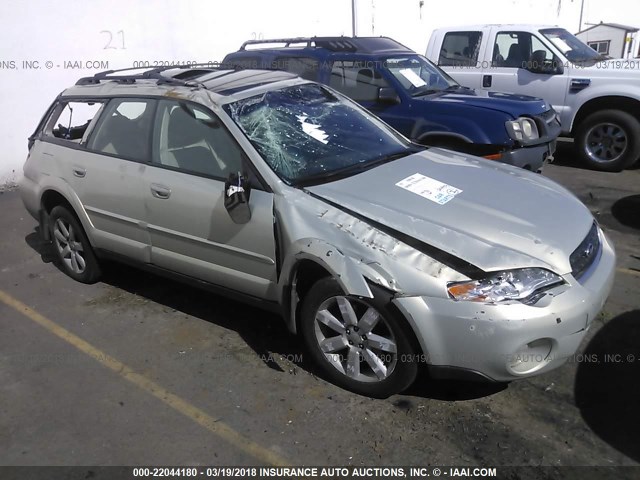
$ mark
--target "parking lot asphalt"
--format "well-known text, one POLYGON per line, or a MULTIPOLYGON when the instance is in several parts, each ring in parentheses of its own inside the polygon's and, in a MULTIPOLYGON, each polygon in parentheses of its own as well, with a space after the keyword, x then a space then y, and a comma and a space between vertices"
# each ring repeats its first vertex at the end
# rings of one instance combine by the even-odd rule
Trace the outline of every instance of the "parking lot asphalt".
POLYGON ((558 163, 547 167, 544 173, 572 190, 589 207, 613 241, 618 254, 618 269, 614 289, 600 317, 594 321, 578 354, 565 366, 548 374, 504 385, 430 381, 424 373, 409 391, 385 400, 368 399, 340 389, 319 378, 296 337, 289 334, 278 317, 251 307, 123 266, 109 264, 104 280, 94 285, 77 284, 53 266, 51 249, 38 238, 35 221, 24 211, 17 191, 6 191, 0 197, 0 465, 244 465, 283 464, 303 465, 640 465, 640 456, 640 296, 640 168, 619 173, 599 173, 572 166, 570 146, 560 144, 558 163))

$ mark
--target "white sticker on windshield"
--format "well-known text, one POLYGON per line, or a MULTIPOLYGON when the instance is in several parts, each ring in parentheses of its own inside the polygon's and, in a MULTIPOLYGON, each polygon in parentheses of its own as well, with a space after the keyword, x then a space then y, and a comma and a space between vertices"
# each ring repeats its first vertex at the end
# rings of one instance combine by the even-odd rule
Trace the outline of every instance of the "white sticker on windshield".
POLYGON ((328 135, 321 129, 319 125, 315 125, 307 122, 306 121, 308 117, 305 115, 299 115, 297 117, 301 124, 303 131, 308 135, 324 144, 328 144, 328 135))
POLYGON ((558 37, 554 37, 550 38, 551 42, 563 53, 567 53, 571 48, 564 40, 558 37))
POLYGON ((427 84, 423 79, 410 68, 408 68, 399 70, 400 75, 401 74, 416 88, 424 86, 427 84))
POLYGON ((443 205, 447 203, 457 195, 462 192, 462 190, 436 180, 418 173, 416 173, 396 183, 397 186, 417 194, 434 202, 443 205))

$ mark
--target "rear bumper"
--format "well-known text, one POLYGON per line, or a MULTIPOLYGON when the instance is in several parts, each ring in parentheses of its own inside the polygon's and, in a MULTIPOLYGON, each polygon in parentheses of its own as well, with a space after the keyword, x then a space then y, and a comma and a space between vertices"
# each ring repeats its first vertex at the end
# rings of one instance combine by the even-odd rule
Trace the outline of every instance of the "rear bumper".
POLYGON ((25 176, 22 176, 19 181, 19 192, 24 205, 29 214, 37 220, 40 219, 39 213, 41 207, 40 202, 40 198, 38 185, 36 183, 25 176))

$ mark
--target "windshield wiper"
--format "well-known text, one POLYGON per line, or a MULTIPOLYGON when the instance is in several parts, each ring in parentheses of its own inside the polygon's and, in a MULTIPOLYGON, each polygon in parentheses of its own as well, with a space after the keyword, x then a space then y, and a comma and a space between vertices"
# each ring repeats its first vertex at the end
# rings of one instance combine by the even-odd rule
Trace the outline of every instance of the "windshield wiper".
MULTIPOLYGON (((412 97, 423 96, 443 91, 440 89, 427 88, 429 89, 421 90, 419 89, 411 95, 412 97)), ((419 87, 422 88, 424 87, 419 87)))
POLYGON ((455 85, 451 85, 444 89, 444 91, 448 91, 465 90, 470 90, 471 88, 457 84, 453 84, 455 85))
POLYGON ((424 90, 419 90, 412 94, 412 97, 422 96, 435 93, 444 92, 449 92, 458 90, 462 89, 466 90, 470 88, 465 87, 458 84, 454 84, 449 86, 445 88, 439 89, 431 88, 424 90))
POLYGON ((329 172, 323 172, 303 177, 292 182, 292 185, 296 187, 303 187, 326 183, 348 177, 409 155, 424 150, 424 147, 412 146, 401 151, 386 155, 370 160, 361 162, 339 169, 329 172))

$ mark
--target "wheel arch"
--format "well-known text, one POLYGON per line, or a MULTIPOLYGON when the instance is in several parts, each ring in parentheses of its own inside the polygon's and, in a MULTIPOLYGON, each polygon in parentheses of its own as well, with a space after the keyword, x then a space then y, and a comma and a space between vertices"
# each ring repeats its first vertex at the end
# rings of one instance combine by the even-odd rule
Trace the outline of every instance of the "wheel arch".
POLYGON ((281 278, 282 285, 281 302, 283 308, 285 321, 289 330, 293 333, 297 333, 297 322, 299 307, 303 296, 315 281, 326 276, 331 276, 335 278, 346 293, 363 297, 373 297, 372 293, 362 273, 353 259, 347 256, 338 248, 326 241, 312 238, 307 238, 296 241, 289 249, 291 253, 283 262, 281 278))
POLYGON ((402 327, 416 352, 423 353, 423 346, 417 336, 415 328, 393 301, 396 292, 382 283, 388 283, 387 279, 382 278, 379 271, 368 271, 365 265, 354 260, 350 257, 344 255, 339 249, 325 241, 306 239, 295 243, 304 248, 284 263, 287 268, 283 277, 287 279, 283 290, 282 303, 285 321, 288 329, 294 334, 299 332, 300 312, 303 299, 317 281, 326 277, 334 277, 346 294, 368 298, 381 296, 386 298, 387 308, 395 314, 402 323, 402 327))
POLYGON ((587 117, 596 112, 606 110, 620 110, 633 116, 640 122, 640 100, 626 96, 616 95, 618 96, 603 96, 591 99, 584 103, 579 109, 574 117, 571 127, 571 134, 575 135, 578 128, 587 117))
POLYGON ((416 142, 425 145, 429 145, 428 141, 441 141, 457 145, 470 145, 474 143, 471 139, 461 134, 453 132, 433 131, 435 132, 428 132, 424 133, 417 138, 416 142))
MULTIPOLYGON (((40 226, 45 240, 50 240, 49 223, 49 216, 54 207, 59 206, 65 206, 78 220, 87 235, 88 231, 88 223, 79 212, 76 203, 79 204, 78 198, 70 198, 58 189, 50 186, 44 189, 40 197, 40 226)), ((88 234, 87 237, 92 244, 91 238, 88 234)))

